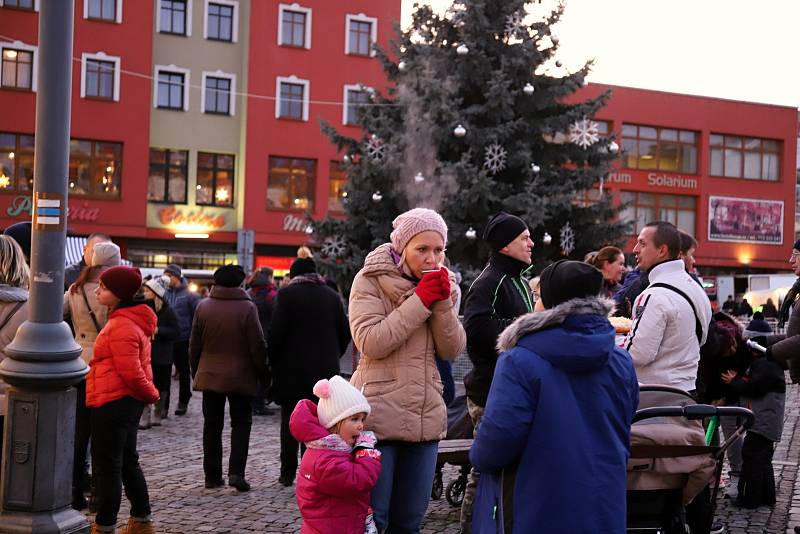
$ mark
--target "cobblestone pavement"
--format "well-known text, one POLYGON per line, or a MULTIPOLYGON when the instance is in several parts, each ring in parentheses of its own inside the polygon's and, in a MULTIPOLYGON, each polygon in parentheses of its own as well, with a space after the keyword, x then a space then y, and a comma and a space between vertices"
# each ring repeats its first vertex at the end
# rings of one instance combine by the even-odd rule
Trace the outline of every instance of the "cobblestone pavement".
MULTIPOLYGON (((187 533, 201 532, 228 533, 299 533, 300 521, 293 487, 285 488, 277 482, 279 471, 279 414, 254 417, 247 471, 247 478, 252 485, 251 491, 242 494, 229 487, 210 490, 205 489, 202 467, 202 432, 201 395, 194 393, 188 414, 182 417, 171 415, 164 425, 139 433, 140 460, 147 479, 158 533, 187 533)), ((741 510, 731 505, 730 500, 720 497, 718 501, 718 517, 732 534, 773 533, 793 532, 792 527, 800 524, 800 480, 797 475, 800 458, 800 430, 798 426, 798 408, 800 404, 800 388, 791 385, 787 390, 787 408, 783 439, 776 451, 774 461, 778 490, 778 503, 772 508, 764 507, 754 510, 741 510)), ((459 530, 458 525, 459 510, 451 506, 444 497, 439 501, 431 500, 422 532, 427 534, 440 533, 456 534, 459 530)), ((457 469, 448 465, 444 472, 444 485, 457 476, 457 469)), ((120 527, 127 520, 128 510, 125 498, 120 513, 120 527)), ((226 459, 229 443, 229 429, 226 425, 223 441, 226 459)), ((177 391, 173 391, 172 398, 177 399, 177 391)))

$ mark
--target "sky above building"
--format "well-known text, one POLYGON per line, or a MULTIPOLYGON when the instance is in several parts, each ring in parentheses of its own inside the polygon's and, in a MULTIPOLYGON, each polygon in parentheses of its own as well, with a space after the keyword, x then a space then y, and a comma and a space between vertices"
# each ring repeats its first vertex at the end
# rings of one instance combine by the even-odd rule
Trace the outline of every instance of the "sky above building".
MULTIPOLYGON (((800 16, 800 0, 763 0, 758 3, 742 0, 567 0, 565 14, 554 30, 560 41, 558 57, 568 69, 575 70, 587 59, 596 59, 589 81, 673 92, 800 107, 800 67, 796 61, 800 50, 800 32, 796 29, 800 16)), ((402 26, 407 28, 415 0, 402 0, 402 26)), ((542 0, 542 5, 533 3, 529 16, 540 18, 554 2, 542 0)), ((441 13, 451 4, 451 0, 416 0, 431 5, 441 13)))

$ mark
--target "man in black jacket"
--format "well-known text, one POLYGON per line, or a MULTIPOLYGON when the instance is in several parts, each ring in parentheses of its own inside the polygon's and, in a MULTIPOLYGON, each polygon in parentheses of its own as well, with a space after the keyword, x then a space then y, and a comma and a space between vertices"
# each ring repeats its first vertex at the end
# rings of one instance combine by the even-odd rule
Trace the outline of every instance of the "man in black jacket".
POLYGON ((289 419, 298 401, 304 399, 315 400, 312 390, 318 380, 327 379, 339 373, 339 361, 350 341, 350 328, 339 295, 326 285, 324 278, 317 273, 314 261, 309 258, 299 258, 291 265, 289 285, 278 292, 267 338, 269 362, 273 378, 273 394, 275 402, 281 406, 280 457, 281 467, 279 481, 283 486, 292 486, 298 465, 298 443, 289 432, 289 419))
MULTIPOLYGON (((483 413, 498 356, 496 343, 500 333, 518 317, 533 310, 533 301, 528 283, 521 276, 530 268, 533 243, 526 223, 518 217, 504 212, 499 212, 491 218, 484 231, 483 239, 492 248, 488 264, 469 289, 464 303, 464 325, 467 336, 467 351, 474 368, 465 378, 468 408, 476 432, 483 413)), ((466 489, 461 512, 461 533, 469 533, 471 529, 472 507, 479 474, 473 469, 466 489)))

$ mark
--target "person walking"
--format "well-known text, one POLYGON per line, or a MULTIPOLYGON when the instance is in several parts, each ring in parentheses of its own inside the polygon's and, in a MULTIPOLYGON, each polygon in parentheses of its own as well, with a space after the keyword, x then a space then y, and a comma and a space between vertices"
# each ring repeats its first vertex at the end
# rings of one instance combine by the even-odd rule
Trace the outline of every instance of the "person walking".
POLYGON ((470 452, 470 461, 481 473, 473 515, 472 531, 481 533, 506 532, 534 532, 585 534, 600 532, 624 533, 626 529, 626 482, 631 424, 638 405, 639 388, 630 355, 615 345, 615 331, 607 319, 613 307, 610 301, 599 297, 604 285, 602 273, 583 262, 561 260, 548 266, 541 274, 539 311, 522 316, 502 333, 497 345, 503 353, 498 361, 482 419, 470 452))
POLYGON ((251 401, 256 392, 258 379, 266 374, 267 353, 256 307, 242 287, 245 277, 243 267, 236 265, 224 265, 214 272, 214 284, 208 297, 198 304, 189 345, 190 364, 195 390, 203 392, 203 465, 206 489, 224 486, 222 475, 222 436, 225 404, 227 399, 231 421, 231 439, 228 469, 228 484, 241 492, 249 491, 250 486, 245 477, 245 473, 252 422, 251 401))
MULTIPOLYGON (((179 380, 179 395, 178 404, 174 413, 179 416, 186 414, 191 396, 191 380, 188 359, 188 348, 194 314, 199 298, 188 289, 188 282, 182 275, 182 268, 176 264, 171 264, 163 271, 170 281, 164 298, 178 318, 179 332, 173 346, 173 362, 177 371, 179 380)), ((168 394, 163 403, 162 417, 166 418, 170 405, 169 389, 168 394)))
MULTIPOLYGON (((64 319, 72 325, 76 342, 82 347, 81 358, 89 365, 93 356, 95 341, 107 321, 108 308, 97 301, 96 293, 101 274, 110 268, 119 265, 121 260, 119 247, 109 241, 97 240, 89 252, 86 265, 64 294, 64 319)), ((86 378, 75 385, 77 393, 76 404, 74 451, 72 490, 72 506, 77 510, 81 510, 89 506, 83 494, 88 488, 88 475, 87 456, 91 434, 90 411, 86 404, 86 378)))
MULTIPOLYGON (((29 304, 29 269, 25 255, 22 249, 15 239, 7 235, 0 235, 0 362, 5 356, 5 348, 13 339, 20 325, 28 318, 29 304)), ((4 428, 4 421, 7 407, 6 392, 7 386, 5 382, 0 379, 0 428, 4 428)), ((0 454, 2 454, 2 440, 0 440, 0 454)))
POLYGON ((154 384, 159 392, 159 401, 154 405, 149 405, 145 407, 139 427, 141 429, 147 429, 151 426, 160 426, 164 409, 164 403, 171 385, 172 356, 174 341, 179 334, 178 317, 163 298, 169 286, 169 280, 165 275, 145 281, 143 288, 143 297, 152 303, 157 316, 157 325, 151 344, 151 361, 154 384))
MULTIPOLYGON (((466 296, 464 308, 464 325, 467 337, 467 350, 474 367, 464 379, 467 396, 467 405, 474 429, 478 428, 490 387, 498 355, 496 347, 497 339, 501 332, 519 316, 532 311, 534 300, 529 286, 521 276, 530 269, 533 245, 527 225, 522 219, 502 211, 491 218, 484 232, 483 239, 491 248, 488 264, 471 286, 466 296)), ((461 531, 466 534, 471 531, 472 505, 479 476, 478 470, 472 468, 461 509, 461 531)))
POLYGON ((436 368, 435 357, 453 361, 466 347, 466 335, 456 313, 454 277, 442 264, 447 236, 447 226, 439 214, 430 209, 414 208, 394 218, 390 242, 379 246, 367 255, 364 265, 353 281, 349 303, 349 318, 355 346, 362 355, 350 382, 364 394, 373 410, 364 428, 375 432, 382 457, 382 468, 371 502, 378 531, 390 533, 418 533, 427 507, 435 472, 438 443, 446 434, 447 415, 442 393, 442 384, 436 368))
MULTIPOLYGON (((252 275, 248 285, 248 294, 256 306, 262 330, 265 336, 268 334, 278 289, 274 282, 273 269, 269 267, 262 267, 252 275)), ((270 402, 271 398, 268 394, 271 387, 271 377, 267 376, 266 381, 259 380, 257 392, 253 399, 252 411, 254 415, 269 415, 274 413, 265 406, 270 402)))
POLYGON ((289 285, 278 292, 277 298, 268 336, 269 358, 274 382, 273 393, 275 400, 281 407, 281 425, 280 436, 281 446, 279 483, 287 487, 293 484, 298 464, 298 450, 299 444, 291 434, 289 424, 292 412, 299 401, 305 399, 314 400, 313 388, 317 381, 339 374, 339 360, 350 342, 350 333, 346 316, 339 297, 316 271, 316 266, 312 258, 298 258, 291 264, 289 285))
POLYGON ((97 515, 92 525, 93 533, 114 532, 121 501, 122 485, 131 504, 126 534, 151 534, 155 532, 146 480, 139 464, 137 449, 138 423, 145 405, 156 402, 159 396, 152 380, 150 339, 156 329, 157 317, 150 307, 142 301, 133 300, 143 281, 138 269, 117 265, 103 272, 96 290, 97 302, 109 309, 108 321, 97 337, 86 383, 86 404, 90 409, 91 429, 91 446, 96 492, 97 515))

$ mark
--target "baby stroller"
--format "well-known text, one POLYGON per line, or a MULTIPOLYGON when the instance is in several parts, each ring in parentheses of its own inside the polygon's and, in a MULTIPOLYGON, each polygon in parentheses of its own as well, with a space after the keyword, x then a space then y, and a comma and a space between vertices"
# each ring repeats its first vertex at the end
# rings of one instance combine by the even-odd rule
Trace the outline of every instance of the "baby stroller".
POLYGON ((466 396, 462 394, 455 397, 448 407, 447 433, 444 441, 440 442, 440 450, 431 495, 432 499, 439 500, 444 494, 448 502, 455 507, 460 507, 463 500, 471 466, 468 459, 469 448, 473 434, 473 428, 471 419, 467 409, 466 396), (458 477, 450 481, 444 489, 442 468, 447 463, 461 467, 460 468, 458 477))
POLYGON ((699 404, 685 391, 665 386, 642 385, 640 389, 640 402, 631 431, 631 453, 628 466, 627 501, 627 529, 628 533, 673 534, 686 534, 688 524, 694 525, 694 532, 708 532, 712 522, 722 470, 725 450, 753 424, 754 416, 750 410, 738 407, 718 407, 699 404), (720 416, 737 417, 738 426, 735 432, 719 446, 707 445, 703 421, 720 416), (713 490, 709 490, 709 483, 713 480, 713 490))

